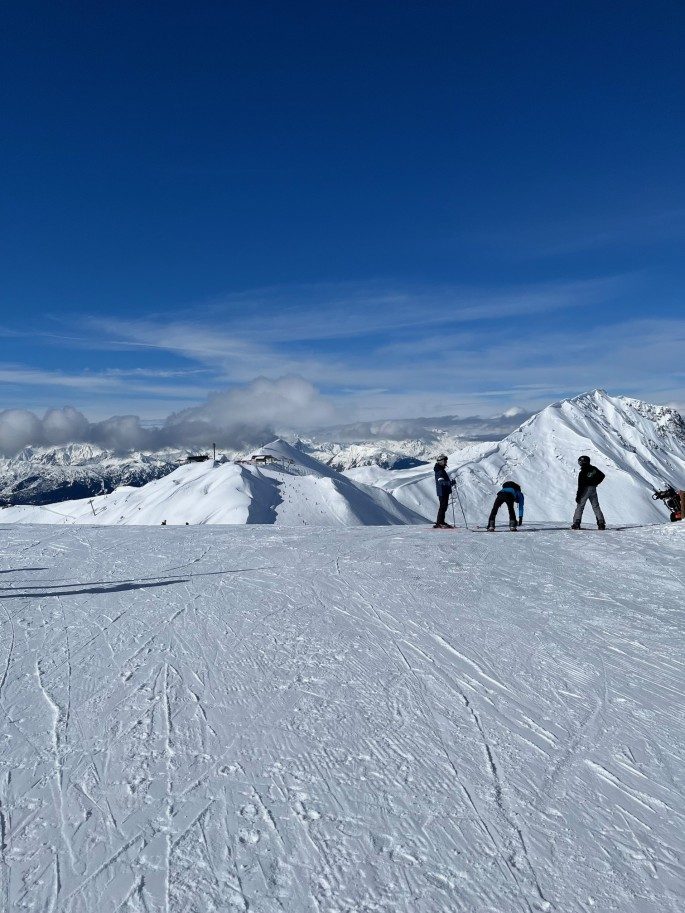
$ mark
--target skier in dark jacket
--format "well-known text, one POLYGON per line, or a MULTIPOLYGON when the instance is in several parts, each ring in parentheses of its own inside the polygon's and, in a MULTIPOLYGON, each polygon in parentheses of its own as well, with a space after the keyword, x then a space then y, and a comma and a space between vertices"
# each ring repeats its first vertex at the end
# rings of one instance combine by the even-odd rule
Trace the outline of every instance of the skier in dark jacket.
POLYGON ((580 467, 578 479, 578 486, 576 498, 576 506, 571 529, 580 530, 583 511, 588 500, 589 500, 595 514, 598 530, 606 529, 605 520, 597 496, 597 487, 605 478, 605 474, 591 464, 590 459, 587 455, 583 455, 577 460, 580 467))
POLYGON ((433 528, 444 528, 451 529, 454 527, 445 521, 446 513, 452 490, 456 483, 449 476, 446 470, 448 459, 446 455, 442 454, 437 458, 434 468, 436 488, 439 501, 439 507, 436 522, 433 528))
POLYGON ((510 481, 506 481, 498 492, 488 521, 488 531, 495 531, 495 522, 497 513, 502 504, 506 504, 508 509, 509 517, 509 530, 516 531, 523 521, 524 501, 524 496, 520 486, 516 482, 510 481), (518 504, 518 512, 519 516, 517 521, 514 509, 514 504, 518 504))

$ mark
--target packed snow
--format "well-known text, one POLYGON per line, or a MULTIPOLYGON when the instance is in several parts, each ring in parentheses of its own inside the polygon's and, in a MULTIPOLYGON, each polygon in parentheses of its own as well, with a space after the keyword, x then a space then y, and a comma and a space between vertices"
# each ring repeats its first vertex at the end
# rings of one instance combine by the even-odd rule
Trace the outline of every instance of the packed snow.
POLYGON ((210 461, 180 466, 169 474, 138 488, 121 487, 111 494, 44 506, 19 506, 6 508, 2 513, 3 522, 65 524, 129 525, 230 524, 256 523, 297 526, 375 525, 425 523, 425 519, 379 488, 356 483, 282 440, 275 440, 262 449, 262 455, 274 459, 270 464, 241 463, 210 461))
POLYGON ((290 528, 247 526, 108 527, 4 525, 0 588, 0 908, 31 913, 496 913, 547 911, 563 913, 675 913, 683 908, 683 567, 685 524, 666 524, 637 530, 581 534, 559 529, 490 535, 412 527, 290 528))

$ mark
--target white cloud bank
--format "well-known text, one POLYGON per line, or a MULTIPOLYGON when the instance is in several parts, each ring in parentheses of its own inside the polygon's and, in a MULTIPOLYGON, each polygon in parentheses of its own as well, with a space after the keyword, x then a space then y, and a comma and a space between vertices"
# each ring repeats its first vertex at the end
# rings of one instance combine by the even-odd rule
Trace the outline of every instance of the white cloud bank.
POLYGON ((29 410, 11 409, 0 412, 0 453, 9 457, 27 446, 89 442, 118 451, 137 449, 154 450, 169 446, 207 447, 212 441, 224 447, 241 448, 260 443, 280 431, 298 427, 309 427, 332 420, 334 408, 309 382, 299 377, 292 376, 272 380, 260 377, 243 387, 210 394, 205 403, 170 415, 160 427, 145 427, 138 416, 131 415, 115 416, 100 422, 91 422, 78 410, 70 406, 48 410, 41 418, 29 410))

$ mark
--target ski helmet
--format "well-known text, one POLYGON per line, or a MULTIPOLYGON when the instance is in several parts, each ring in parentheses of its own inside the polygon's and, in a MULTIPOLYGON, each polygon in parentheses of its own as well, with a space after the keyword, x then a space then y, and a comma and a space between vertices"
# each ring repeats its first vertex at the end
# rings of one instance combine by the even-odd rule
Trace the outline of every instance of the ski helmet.
POLYGON ((447 462, 448 460, 448 456, 444 454, 440 454, 436 459, 436 462, 447 462))
POLYGON ((586 455, 581 455, 578 459, 578 463, 580 466, 589 465, 591 461, 590 462, 590 457, 586 455))

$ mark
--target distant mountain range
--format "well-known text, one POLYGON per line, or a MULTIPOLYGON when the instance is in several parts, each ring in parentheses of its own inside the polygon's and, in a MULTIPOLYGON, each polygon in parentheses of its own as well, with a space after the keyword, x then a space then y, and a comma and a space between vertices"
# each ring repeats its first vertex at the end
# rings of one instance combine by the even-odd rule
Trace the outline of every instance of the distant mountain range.
POLYGON ((515 407, 500 415, 485 419, 477 416, 465 417, 450 415, 435 417, 358 423, 327 428, 318 433, 296 441, 297 446, 340 471, 366 466, 376 465, 387 469, 398 470, 412 468, 432 461, 439 452, 452 453, 473 442, 496 442, 520 425, 531 414, 515 407))
POLYGON ((133 452, 121 455, 91 444, 81 443, 55 447, 28 447, 12 458, 0 458, 0 504, 48 504, 69 499, 86 498, 110 492, 122 485, 141 486, 172 471, 186 455, 186 451, 165 451, 157 453, 133 452))
POLYGON ((273 441, 267 448, 283 461, 282 469, 231 463, 236 454, 223 454, 220 462, 178 467, 187 451, 118 455, 91 445, 27 449, 12 459, 0 460, 0 496, 12 504, 52 505, 42 512, 3 510, 2 520, 48 522, 50 513, 61 523, 66 514, 82 523, 95 520, 88 498, 97 497, 99 522, 141 523, 145 522, 327 524, 410 522, 435 516, 436 499, 432 463, 439 450, 450 454, 449 471, 456 477, 463 505, 472 522, 484 522, 495 490, 509 477, 520 483, 526 495, 526 515, 530 520, 567 521, 573 511, 578 456, 585 452, 608 476, 599 493, 609 523, 655 523, 668 517, 662 505, 651 500, 652 489, 666 486, 685 487, 685 424, 677 411, 598 390, 546 407, 499 440, 486 441, 458 436, 455 417, 444 417, 445 428, 425 419, 401 423, 382 423, 340 428, 343 440, 316 438, 273 441), (403 431, 422 431, 422 436, 380 438, 380 434, 398 435, 403 431), (370 440, 350 440, 354 429, 374 435, 370 440))
POLYGON ((355 482, 279 438, 260 450, 271 462, 234 462, 226 459, 180 466, 168 475, 137 488, 120 486, 115 492, 90 499, 66 501, 48 506, 12 506, 1 512, 5 522, 102 525, 271 524, 290 526, 334 526, 422 524, 425 519, 381 489, 355 482))
MULTIPOLYGON (((172 472, 187 455, 187 450, 182 448, 153 452, 134 451, 122 454, 87 443, 51 447, 28 447, 12 458, 0 458, 0 504, 46 504, 110 493, 120 486, 140 486, 172 472)), ((411 468, 430 461, 438 451, 454 452, 470 440, 500 440, 500 429, 516 427, 515 416, 525 417, 524 413, 513 409, 509 414, 492 419, 462 418, 451 416, 339 426, 309 437, 288 439, 296 448, 339 471, 361 466, 376 465, 391 469, 411 468)), ((250 454, 226 449, 222 454, 230 458, 250 454)))

